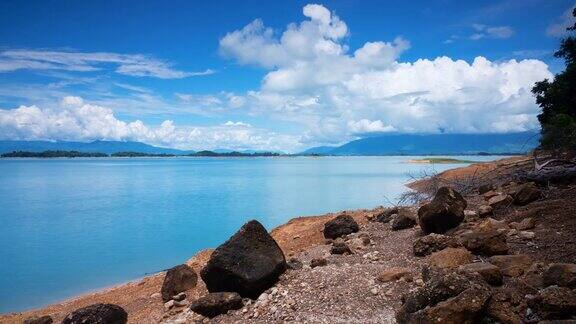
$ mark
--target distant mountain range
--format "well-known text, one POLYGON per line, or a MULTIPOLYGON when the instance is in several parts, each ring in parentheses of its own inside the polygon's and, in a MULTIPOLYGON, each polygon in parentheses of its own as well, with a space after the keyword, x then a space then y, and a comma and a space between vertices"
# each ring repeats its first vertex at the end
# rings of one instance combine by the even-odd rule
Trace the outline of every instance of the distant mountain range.
MULTIPOLYGON (((460 155, 486 153, 490 154, 525 153, 538 146, 539 134, 534 132, 523 132, 521 133, 497 134, 429 134, 425 135, 403 134, 394 134, 363 138, 336 147, 322 146, 309 149, 299 154, 308 155, 314 154, 323 155, 354 156, 369 155, 460 155)), ((75 151, 79 152, 112 154, 122 152, 134 152, 152 154, 187 155, 196 152, 153 146, 139 142, 109 141, 78 142, 60 141, 13 141, 5 140, 0 142, 0 154, 16 151, 36 152, 53 151, 75 151)), ((234 151, 223 149, 217 149, 212 151, 223 155, 234 151)), ((241 154, 257 154, 265 151, 243 150, 241 154)), ((282 152, 272 152, 282 154, 282 152)))
POLYGON ((94 152, 110 154, 121 152, 134 152, 154 154, 166 154, 183 155, 193 153, 193 151, 187 151, 168 148, 157 147, 139 142, 107 141, 79 142, 57 141, 0 141, 0 154, 16 151, 38 152, 59 150, 62 151, 94 152))
POLYGON ((494 154, 502 154, 511 153, 516 154, 528 152, 538 146, 540 135, 535 132, 523 132, 519 133, 497 134, 393 134, 363 138, 335 147, 324 146, 312 148, 301 153, 304 154, 335 155, 341 156, 380 155, 460 155, 485 153, 494 154))

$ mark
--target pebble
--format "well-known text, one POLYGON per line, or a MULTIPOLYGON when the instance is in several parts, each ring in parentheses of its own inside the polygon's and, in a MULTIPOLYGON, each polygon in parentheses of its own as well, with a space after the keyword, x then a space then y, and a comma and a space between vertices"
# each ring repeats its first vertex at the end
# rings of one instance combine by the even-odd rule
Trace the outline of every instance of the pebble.
POLYGON ((533 239, 535 237, 535 233, 530 231, 521 231, 518 233, 519 237, 520 237, 524 239, 533 239))
POLYGON ((164 305, 165 309, 169 310, 170 309, 174 306, 175 301, 173 300, 171 300, 167 302, 164 305))
POLYGON ((187 295, 183 292, 180 293, 176 295, 172 296, 172 299, 176 301, 181 301, 185 299, 186 299, 187 295))
POLYGON ((379 291, 377 287, 373 287, 370 291, 373 295, 378 295, 379 293, 379 291))

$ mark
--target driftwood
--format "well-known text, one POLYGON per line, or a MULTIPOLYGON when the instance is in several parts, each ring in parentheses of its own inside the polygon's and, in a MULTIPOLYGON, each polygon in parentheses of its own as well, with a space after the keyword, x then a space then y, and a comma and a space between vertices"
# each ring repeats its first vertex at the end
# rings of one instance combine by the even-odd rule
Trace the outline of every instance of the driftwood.
POLYGON ((518 172, 517 178, 523 182, 531 181, 541 185, 556 184, 566 184, 573 183, 576 179, 576 166, 557 166, 553 167, 543 168, 539 170, 530 171, 526 172, 518 172))

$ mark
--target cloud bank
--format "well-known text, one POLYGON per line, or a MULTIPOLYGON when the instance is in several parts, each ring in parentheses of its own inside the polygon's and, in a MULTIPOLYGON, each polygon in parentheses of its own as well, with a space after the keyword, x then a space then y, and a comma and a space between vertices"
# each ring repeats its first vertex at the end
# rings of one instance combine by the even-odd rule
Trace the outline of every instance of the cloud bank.
MULTIPOLYGON (((231 113, 269 119, 271 125, 278 121, 294 123, 306 131, 302 133, 283 134, 250 126, 241 121, 231 121, 210 127, 177 126, 169 120, 156 127, 150 127, 139 121, 125 122, 117 119, 105 104, 95 105, 68 96, 55 108, 28 106, 0 112, 0 138, 89 140, 93 139, 138 140, 152 144, 184 148, 245 148, 296 151, 307 146, 344 142, 358 137, 390 132, 415 133, 477 133, 512 132, 538 129, 537 115, 539 110, 530 91, 534 83, 553 76, 544 62, 535 59, 495 61, 479 56, 469 62, 451 57, 424 58, 411 62, 402 62, 401 55, 410 49, 411 43, 401 36, 388 40, 372 40, 352 50, 347 44, 350 33, 346 23, 322 5, 310 4, 303 8, 304 21, 291 23, 281 32, 275 31, 258 18, 237 30, 229 32, 219 41, 219 51, 225 57, 241 64, 257 66, 267 70, 259 88, 242 93, 223 92, 205 95, 174 93, 177 103, 170 103, 175 107, 189 107, 228 119, 231 113)), ((72 70, 97 69, 102 62, 117 64, 117 72, 132 75, 171 78, 185 77, 187 72, 174 70, 168 65, 145 57, 119 56, 102 53, 88 54, 52 52, 17 51, 0 54, 0 72, 33 64, 72 70), (9 58, 10 65, 2 65, 1 54, 9 58)), ((481 38, 508 38, 514 32, 506 27, 476 26, 481 38)))

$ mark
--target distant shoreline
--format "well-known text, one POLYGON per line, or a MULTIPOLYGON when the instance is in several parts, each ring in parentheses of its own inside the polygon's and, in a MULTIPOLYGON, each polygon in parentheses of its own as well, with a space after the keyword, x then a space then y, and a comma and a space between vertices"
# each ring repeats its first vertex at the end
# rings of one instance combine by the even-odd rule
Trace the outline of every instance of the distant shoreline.
POLYGON ((287 154, 271 152, 264 152, 246 153, 234 151, 232 152, 220 153, 212 151, 203 151, 187 154, 150 153, 140 152, 119 152, 111 153, 71 151, 57 150, 49 150, 40 152, 30 151, 16 151, 0 154, 0 158, 36 158, 40 159, 63 158, 131 158, 154 157, 160 158, 181 157, 216 157, 220 158, 225 157, 347 157, 362 156, 366 157, 389 156, 432 156, 431 158, 413 159, 406 161, 406 163, 476 163, 476 161, 446 158, 446 156, 520 156, 526 154, 509 152, 503 153, 490 153, 486 152, 472 153, 459 153, 407 154, 397 153, 399 154, 365 155, 342 155, 320 154, 287 154), (438 156, 437 159, 432 157, 438 156))

